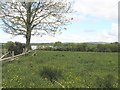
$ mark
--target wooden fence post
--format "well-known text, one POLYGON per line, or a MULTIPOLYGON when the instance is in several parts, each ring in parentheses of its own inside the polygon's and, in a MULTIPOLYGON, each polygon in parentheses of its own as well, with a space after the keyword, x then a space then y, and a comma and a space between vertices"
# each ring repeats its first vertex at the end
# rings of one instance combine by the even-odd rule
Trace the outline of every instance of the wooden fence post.
POLYGON ((12 51, 12 59, 10 60, 14 60, 14 51, 12 51))
POLYGON ((24 53, 24 49, 23 47, 23 52, 21 53, 24 53))
POLYGON ((4 47, 4 54, 6 54, 6 49, 4 47))
POLYGON ((2 55, 4 55, 3 44, 2 42, 2 55))
POLYGON ((12 51, 12 57, 14 57, 14 51, 12 51))

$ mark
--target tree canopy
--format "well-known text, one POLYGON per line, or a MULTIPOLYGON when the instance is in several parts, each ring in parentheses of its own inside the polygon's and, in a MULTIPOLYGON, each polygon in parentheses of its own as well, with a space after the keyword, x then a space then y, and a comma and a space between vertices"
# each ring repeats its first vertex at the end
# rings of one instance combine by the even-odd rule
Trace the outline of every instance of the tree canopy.
POLYGON ((11 34, 15 36, 19 35, 23 35, 26 39, 26 45, 27 49, 30 49, 30 44, 31 36, 38 35, 42 36, 43 35, 49 34, 50 35, 55 35, 55 33, 67 28, 63 27, 69 22, 73 19, 69 18, 66 16, 67 14, 72 12, 71 8, 71 4, 65 0, 61 0, 57 1, 53 0, 39 0, 39 2, 1 2, 1 9, 0 13, 2 14, 1 18, 4 23, 4 25, 2 25, 4 31, 7 33, 11 34))

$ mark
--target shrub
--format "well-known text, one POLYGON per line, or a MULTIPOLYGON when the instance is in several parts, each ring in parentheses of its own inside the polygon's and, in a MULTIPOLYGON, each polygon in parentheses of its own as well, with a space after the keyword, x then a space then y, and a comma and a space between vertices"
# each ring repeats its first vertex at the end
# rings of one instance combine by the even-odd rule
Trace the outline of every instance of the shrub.
POLYGON ((15 47, 14 45, 15 50, 14 48, 15 55, 19 54, 23 52, 23 48, 25 48, 25 45, 19 42, 15 42, 15 47))
POLYGON ((10 41, 6 42, 8 43, 5 43, 4 47, 7 49, 8 49, 13 46, 14 46, 14 42, 10 41))
POLYGON ((19 42, 14 42, 16 43, 9 41, 11 42, 7 42, 5 45, 5 47, 10 53, 10 55, 13 50, 14 52, 14 54, 17 55, 23 52, 23 48, 25 48, 25 44, 23 44, 19 42))

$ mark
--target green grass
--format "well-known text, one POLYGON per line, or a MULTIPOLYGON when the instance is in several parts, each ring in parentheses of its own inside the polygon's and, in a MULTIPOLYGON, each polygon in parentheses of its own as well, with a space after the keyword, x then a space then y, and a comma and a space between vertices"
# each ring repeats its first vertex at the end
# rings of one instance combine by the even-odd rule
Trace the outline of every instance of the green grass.
POLYGON ((6 88, 52 88, 60 88, 63 86, 66 88, 91 88, 112 87, 117 88, 118 82, 118 54, 116 53, 108 53, 88 52, 81 52, 57 51, 37 51, 37 55, 36 56, 32 56, 32 52, 29 56, 24 56, 20 58, 18 59, 20 60, 9 62, 3 62, 3 71, 2 78, 3 82, 2 86, 6 88), (57 81, 59 83, 57 83, 53 81, 57 81))

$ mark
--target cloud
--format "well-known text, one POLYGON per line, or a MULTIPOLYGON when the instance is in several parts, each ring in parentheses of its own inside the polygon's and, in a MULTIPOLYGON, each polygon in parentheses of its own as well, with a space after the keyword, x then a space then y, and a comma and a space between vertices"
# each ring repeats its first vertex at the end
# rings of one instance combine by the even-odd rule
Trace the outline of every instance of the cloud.
POLYGON ((32 37, 31 43, 32 42, 44 43, 49 42, 49 43, 54 42, 60 41, 63 42, 83 42, 84 40, 81 35, 76 35, 78 34, 74 35, 76 34, 62 34, 54 37, 50 36, 36 37, 32 37))
MULTIPOLYGON (((100 30, 102 31, 97 31, 90 33, 82 32, 84 33, 70 34, 72 33, 66 34, 64 33, 55 37, 49 36, 42 36, 44 37, 35 36, 31 38, 31 43, 48 43, 60 41, 63 42, 113 42, 118 41, 118 37, 117 34, 113 35, 114 34, 108 34, 111 33, 107 30, 100 30)), ((2 42, 6 43, 8 41, 16 41, 20 42, 25 43, 25 38, 24 38, 21 36, 19 36, 12 38, 12 36, 7 34, 3 34, 1 35, 0 33, 1 38, 0 36, 0 43, 2 42)), ((112 30, 116 30, 114 29, 111 30, 111 32, 113 32, 112 30)), ((114 28, 114 25, 113 26, 114 28)))
POLYGON ((85 16, 78 14, 74 14, 70 16, 73 17, 73 18, 72 22, 80 22, 84 20, 85 20, 85 16))
POLYGON ((110 32, 108 32, 109 35, 114 36, 118 36, 118 24, 116 23, 112 23, 112 24, 110 32))
POLYGON ((13 37, 12 35, 2 32, 0 32, 0 43, 6 43, 8 41, 15 41, 25 43, 25 38, 24 40, 23 36, 19 36, 13 37))
MULTIPOLYGON (((100 31, 91 29, 80 31, 82 32, 75 33, 71 33, 63 32, 62 34, 58 35, 54 36, 56 37, 49 36, 47 35, 42 37, 38 36, 35 36, 31 38, 31 43, 48 43, 60 41, 63 42, 114 42, 118 41, 118 24, 116 23, 112 23, 111 28, 112 29, 108 30, 104 29, 100 31)), ((12 37, 11 35, 4 33, 0 33, 0 43, 2 42, 6 43, 4 42, 11 41, 16 41, 20 42, 25 43, 25 38, 23 38, 23 36, 12 37)))
POLYGON ((85 14, 85 16, 89 16, 90 14, 90 16, 99 17, 97 18, 102 17, 113 21, 116 20, 117 20, 118 14, 118 1, 120 0, 74 0, 75 2, 73 8, 74 10, 78 12, 84 16, 85 14))
POLYGON ((84 31, 84 32, 89 33, 95 32, 95 30, 91 29, 87 29, 85 30, 84 31))
POLYGON ((114 42, 118 41, 118 24, 116 23, 112 23, 111 28, 111 30, 103 30, 97 33, 96 33, 98 40, 109 42, 114 42))

